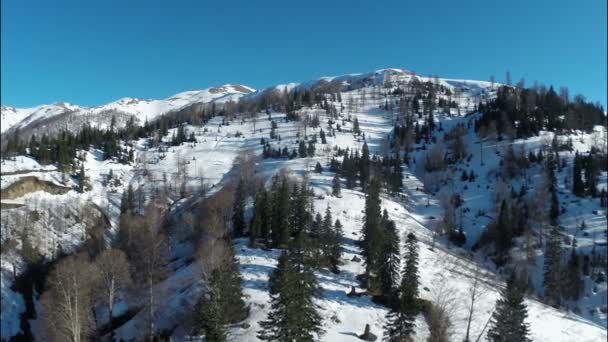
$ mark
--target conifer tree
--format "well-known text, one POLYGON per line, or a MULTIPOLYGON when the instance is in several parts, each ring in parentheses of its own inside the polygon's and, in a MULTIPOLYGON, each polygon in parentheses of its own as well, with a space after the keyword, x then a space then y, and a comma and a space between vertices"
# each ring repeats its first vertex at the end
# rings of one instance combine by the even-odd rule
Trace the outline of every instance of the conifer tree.
POLYGON ((234 195, 233 210, 232 222, 233 228, 233 234, 236 239, 243 236, 246 224, 245 223, 244 211, 245 209, 245 188, 244 179, 240 178, 234 195))
POLYGON ((511 241, 513 234, 511 227, 511 222, 512 218, 509 217, 509 209, 505 200, 502 200, 500 210, 497 222, 495 224, 495 243, 498 254, 499 262, 504 262, 506 256, 511 246, 511 241))
POLYGON ((381 221, 382 220, 381 207, 381 203, 379 195, 380 189, 379 179, 375 178, 371 182, 365 204, 365 214, 361 242, 363 255, 366 260, 366 275, 368 288, 371 284, 371 280, 372 274, 378 270, 378 260, 382 252, 383 245, 381 221))
POLYGON ((361 133, 360 128, 359 121, 357 117, 355 117, 353 123, 353 133, 356 135, 360 135, 361 133))
POLYGON ((239 265, 236 259, 232 245, 229 245, 226 254, 224 255, 220 265, 212 271, 208 281, 208 291, 199 300, 195 308, 195 317, 194 332, 198 334, 204 333, 207 341, 225 341, 227 337, 225 327, 229 324, 235 323, 244 320, 247 316, 250 310, 244 304, 241 286, 242 280, 239 269, 239 265))
POLYGON ((221 298, 221 276, 218 269, 212 271, 208 286, 207 293, 202 296, 195 308, 195 314, 197 317, 194 327, 194 334, 198 335, 205 334, 205 341, 220 342, 227 341, 227 335, 223 320, 222 318, 223 310, 221 298))
POLYGON ((286 246, 291 235, 291 222, 290 218, 291 208, 289 185, 286 177, 277 178, 276 177, 271 188, 273 198, 272 201, 272 209, 271 232, 272 245, 275 247, 286 246))
POLYGON ((276 269, 270 277, 271 308, 266 321, 259 322, 262 328, 258 333, 258 337, 263 340, 274 341, 315 341, 323 334, 322 323, 322 318, 319 312, 320 308, 314 301, 321 293, 311 265, 309 243, 305 233, 301 231, 280 258, 276 269))
POLYGON ((403 271, 401 283, 399 290, 399 299, 397 304, 391 309, 387 315, 387 321, 385 325, 385 341, 406 341, 414 334, 415 318, 419 311, 418 302, 418 287, 419 283, 418 276, 418 249, 416 237, 411 233, 407 236, 404 259, 405 263, 403 271))
POLYGON ((370 158, 369 149, 367 143, 365 142, 362 149, 362 153, 360 161, 360 179, 361 185, 363 192, 366 192, 370 177, 370 158))
POLYGON ((332 181, 332 195, 335 197, 341 197, 341 181, 339 176, 337 172, 336 172, 332 181))
POLYGON ((389 219, 387 210, 385 209, 383 213, 382 225, 384 229, 384 246, 382 250, 382 256, 380 260, 379 270, 380 288, 383 295, 388 297, 392 296, 398 282, 400 265, 400 251, 399 238, 396 227, 395 222, 389 219))
POLYGON ((550 236, 545 246, 544 267, 543 279, 544 283, 545 297, 548 303, 559 305, 560 301, 560 283, 561 261, 561 237, 557 227, 553 226, 550 232, 550 236))
POLYGON ((578 196, 580 196, 584 194, 584 184, 581 175, 582 168, 581 165, 581 159, 578 153, 579 152, 576 152, 574 160, 573 171, 573 183, 572 181, 573 187, 573 193, 578 196))
POLYGON ((79 173, 79 177, 78 192, 80 193, 84 193, 86 184, 86 177, 84 167, 84 165, 81 165, 81 168, 79 173))
POLYGON ((492 316, 489 330, 487 336, 488 341, 497 342, 523 342, 532 341, 529 337, 529 325, 525 322, 528 315, 526 306, 524 302, 524 287, 513 272, 507 282, 506 288, 501 291, 501 296, 496 303, 496 308, 492 316))

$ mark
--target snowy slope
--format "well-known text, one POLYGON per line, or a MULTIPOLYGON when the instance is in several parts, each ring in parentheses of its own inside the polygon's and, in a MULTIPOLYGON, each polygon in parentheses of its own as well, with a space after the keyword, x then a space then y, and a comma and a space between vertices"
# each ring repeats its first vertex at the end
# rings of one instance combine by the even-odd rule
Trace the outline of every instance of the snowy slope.
POLYGON ((1 128, 0 132, 4 132, 13 126, 20 127, 26 126, 28 124, 38 120, 53 117, 65 113, 78 111, 83 108, 69 103, 60 102, 48 105, 42 105, 30 108, 18 108, 6 106, 1 106, 0 116, 1 120, 0 124, 1 128))
POLYGON ((195 103, 206 103, 213 102, 222 103, 236 100, 243 95, 251 93, 255 89, 242 85, 229 84, 218 87, 213 87, 202 90, 196 90, 183 92, 162 100, 155 100, 139 99, 126 97, 101 106, 93 107, 82 107, 66 103, 58 103, 50 105, 43 105, 31 108, 17 108, 6 106, 1 106, 1 119, 2 133, 13 127, 24 127, 38 120, 49 119, 61 114, 72 112, 78 115, 96 115, 106 113, 116 112, 135 116, 142 125, 145 120, 152 120, 163 114, 176 110, 195 103))

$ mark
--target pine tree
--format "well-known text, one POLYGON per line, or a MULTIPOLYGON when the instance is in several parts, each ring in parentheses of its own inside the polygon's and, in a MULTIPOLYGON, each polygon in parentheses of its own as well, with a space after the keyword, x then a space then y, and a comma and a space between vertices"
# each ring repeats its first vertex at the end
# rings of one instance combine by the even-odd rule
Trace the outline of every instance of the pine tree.
POLYGON ((573 183, 573 188, 572 190, 575 195, 580 196, 584 194, 584 184, 581 175, 582 168, 581 165, 581 158, 578 153, 579 152, 576 152, 574 160, 573 171, 573 180, 572 185, 573 183))
POLYGON ((370 158, 369 149, 367 143, 365 142, 362 149, 362 153, 360 163, 360 179, 361 185, 363 192, 366 192, 370 177, 370 158))
POLYGON ((219 269, 212 271, 208 286, 208 292, 201 297, 195 308, 195 312, 196 318, 194 328, 194 334, 199 335, 204 334, 206 341, 220 342, 227 341, 227 335, 223 319, 221 291, 221 277, 219 269))
POLYGON ((243 179, 241 178, 238 183, 234 196, 232 221, 233 227, 233 234, 236 239, 243 236, 246 224, 244 215, 245 205, 245 184, 243 179))
POLYGON ((543 277, 546 301, 552 304, 560 305, 560 283, 561 261, 561 237, 557 227, 553 226, 550 232, 550 236, 546 244, 544 260, 544 270, 543 277))
POLYGON ((379 267, 380 288, 383 295, 388 297, 392 296, 398 282, 400 265, 400 251, 399 238, 396 227, 395 222, 389 219, 387 210, 385 209, 383 213, 382 225, 384 229, 384 246, 382 249, 382 255, 379 267))
POLYGON ((239 265, 235 257, 232 245, 230 245, 227 253, 222 261, 221 265, 212 271, 208 281, 208 291, 200 299, 195 308, 195 317, 194 332, 197 334, 205 333, 206 341, 227 341, 226 326, 243 320, 247 317, 249 310, 244 304, 241 286, 242 280, 239 269, 239 265))
POLYGON ((81 165, 80 174, 79 172, 79 177, 78 192, 80 193, 84 193, 85 189, 85 188, 87 185, 85 172, 84 167, 84 165, 81 165))
POLYGON ((263 340, 274 341, 315 341, 323 334, 322 323, 322 318, 319 312, 320 308, 314 301, 320 296, 320 290, 311 265, 310 256, 309 243, 304 232, 300 232, 287 250, 281 256, 277 267, 270 278, 271 308, 267 320, 260 322, 261 329, 258 333, 258 337, 263 340))
POLYGON ((509 209, 505 200, 502 200, 498 219, 495 225, 495 241, 496 247, 498 254, 498 258, 500 263, 504 262, 505 259, 511 246, 511 241, 513 234, 511 226, 511 221, 513 218, 509 217, 509 209))
POLYGON ((289 185, 286 177, 276 178, 273 182, 271 190, 273 198, 272 199, 272 209, 271 232, 272 245, 275 247, 286 246, 292 231, 290 216, 291 208, 289 185))
POLYGON ((315 166, 315 172, 317 173, 321 173, 323 172, 323 168, 319 162, 317 162, 315 166))
POLYGON ((328 248, 328 257, 330 266, 334 272, 338 271, 338 266, 340 263, 340 259, 342 252, 343 231, 341 222, 337 219, 334 224, 332 233, 330 241, 328 248))
POLYGON ((358 118, 356 117, 355 116, 353 123, 353 133, 356 135, 360 135, 361 133, 358 118))
POLYGON ((383 243, 381 221, 382 220, 381 203, 379 195, 380 189, 380 182, 375 177, 371 182, 365 204, 365 214, 361 242, 363 255, 366 260, 366 275, 368 287, 372 285, 371 280, 372 274, 377 272, 378 268, 378 260, 382 253, 383 243))
POLYGON ((385 341, 406 341, 414 332, 415 323, 414 325, 415 318, 419 311, 418 302, 418 287, 419 283, 418 276, 418 249, 416 237, 411 232, 407 237, 404 257, 405 261, 399 293, 399 302, 387 313, 387 321, 385 325, 385 341))
POLYGON ((249 315, 249 310, 244 301, 241 285, 243 281, 241 276, 239 263, 236 258, 233 245, 229 244, 228 252, 225 258, 225 261, 220 269, 221 275, 222 276, 221 283, 222 308, 226 324, 235 323, 243 320, 249 315))
POLYGON ((341 197, 341 181, 339 176, 337 172, 336 172, 332 181, 332 195, 335 197, 341 197))
POLYGON ((507 282, 506 288, 501 291, 501 296, 496 303, 496 308, 492 316, 490 328, 487 335, 488 341, 497 342, 523 342, 532 341, 529 337, 529 325, 525 322, 528 315, 526 306, 524 302, 524 287, 513 272, 507 282))

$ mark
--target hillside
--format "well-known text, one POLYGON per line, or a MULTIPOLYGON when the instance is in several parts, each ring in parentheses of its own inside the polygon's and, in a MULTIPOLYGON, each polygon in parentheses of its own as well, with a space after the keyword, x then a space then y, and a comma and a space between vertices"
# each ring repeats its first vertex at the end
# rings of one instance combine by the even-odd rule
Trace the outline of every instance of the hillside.
MULTIPOLYGON (((168 254, 150 291, 155 294, 155 330, 185 341, 192 331, 195 304, 208 287, 204 273, 204 243, 208 240, 205 200, 221 203, 223 191, 233 191, 235 179, 247 172, 250 177, 245 216, 251 221, 259 185, 271 186, 273 176, 286 173, 311 188, 313 212, 322 213, 327 209, 344 225, 338 274, 323 266, 314 271, 322 293, 316 300, 323 320, 323 341, 356 341, 367 323, 374 334, 382 338, 388 308, 366 292, 359 276, 367 271, 361 244, 367 193, 358 179, 352 187, 345 169, 340 170, 341 197, 332 195, 332 162, 345 163, 345 149, 358 156, 366 145, 375 164, 383 165, 381 159, 397 156, 401 185, 387 184, 381 195, 381 206, 395 223, 402 253, 408 233, 417 236, 419 252, 420 298, 429 302, 450 301, 451 340, 462 340, 467 330, 470 290, 477 285, 479 293, 470 329, 473 340, 488 333, 485 327, 510 271, 516 270, 527 277, 526 303, 532 341, 599 341, 607 339, 606 227, 607 210, 600 193, 607 188, 607 172, 600 164, 592 184, 594 195, 574 194, 572 183, 575 156, 606 156, 606 124, 593 126, 591 130, 539 128, 538 135, 503 137, 496 126, 493 130, 475 129, 493 112, 479 107, 501 99, 497 89, 502 85, 481 81, 440 79, 398 69, 383 69, 368 73, 324 78, 259 90, 233 85, 181 93, 164 100, 121 99, 100 107, 88 108, 64 104, 23 109, 2 106, 3 133, 64 115, 102 118, 106 124, 117 113, 136 118, 139 125, 177 118, 170 128, 142 132, 132 140, 120 138, 120 148, 133 154, 132 163, 106 158, 100 145, 79 152, 72 165, 43 165, 30 156, 17 153, 3 153, 2 168, 2 338, 25 332, 19 315, 35 307, 39 314, 27 324, 30 333, 44 341, 44 313, 39 292, 30 298, 15 287, 16 279, 28 271, 29 255, 23 251, 25 240, 48 261, 79 250, 95 254, 92 240, 117 247, 125 217, 124 198, 133 195, 133 217, 150 218, 155 209, 166 214, 163 235, 167 235, 168 254), (580 271, 580 293, 554 306, 547 305, 543 276, 546 245, 550 237, 546 165, 536 160, 509 168, 517 157, 540 153, 559 157, 559 168, 555 170, 555 194, 560 208, 557 219, 564 266, 572 253, 589 257, 587 272, 580 271), (522 232, 509 237, 509 248, 502 254, 488 233, 500 216, 502 202, 508 199, 510 208, 522 206, 531 214, 522 232), (190 105, 216 103, 219 111, 191 110, 190 105), (571 146, 552 153, 552 145, 571 146), (293 103, 280 96, 293 93, 293 103), (315 147, 301 154, 301 145, 315 147), (353 287, 360 296, 347 296, 353 287), (434 97, 424 95, 429 88, 434 97)), ((232 241, 240 269, 244 299, 249 311, 247 319, 227 327, 230 340, 254 341, 270 310, 269 278, 283 249, 269 246, 253 248, 245 235, 232 241)), ((117 300, 114 317, 123 317, 116 327, 116 337, 141 341, 149 324, 145 289, 132 288, 117 300)), ((431 332, 424 314, 416 315, 414 341, 426 341, 431 332)), ((108 324, 107 312, 95 304, 97 328, 108 324)))

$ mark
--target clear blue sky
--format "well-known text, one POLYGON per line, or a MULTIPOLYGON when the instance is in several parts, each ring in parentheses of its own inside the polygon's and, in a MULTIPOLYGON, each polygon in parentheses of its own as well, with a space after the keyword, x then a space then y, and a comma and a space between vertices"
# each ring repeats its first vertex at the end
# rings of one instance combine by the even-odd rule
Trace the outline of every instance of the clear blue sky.
POLYGON ((366 71, 387 67, 398 67, 451 78, 487 79, 494 74, 499 81, 505 80, 505 70, 510 70, 514 81, 523 76, 529 86, 536 79, 548 85, 569 86, 571 94, 580 93, 607 106, 607 0, 432 1, 236 1, 150 1, 128 0, 122 1, 2 0, 1 43, 1 103, 20 107, 62 101, 85 105, 98 105, 126 96, 149 98, 163 98, 184 90, 205 88, 226 83, 241 83, 259 88, 279 83, 308 80, 323 76, 366 71))

